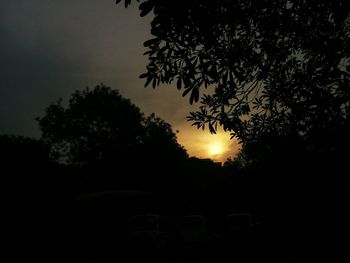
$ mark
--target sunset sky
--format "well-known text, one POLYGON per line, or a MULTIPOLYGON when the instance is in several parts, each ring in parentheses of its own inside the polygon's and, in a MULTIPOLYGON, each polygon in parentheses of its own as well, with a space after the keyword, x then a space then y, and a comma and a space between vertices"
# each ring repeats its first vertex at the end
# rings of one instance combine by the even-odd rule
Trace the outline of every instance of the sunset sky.
POLYGON ((179 129, 178 140, 188 151, 191 156, 223 161, 237 152, 239 146, 235 140, 230 140, 230 135, 220 132, 216 135, 212 135, 207 131, 198 130, 185 120, 190 109, 195 109, 198 105, 189 106, 188 98, 182 98, 180 92, 173 86, 162 86, 155 89, 144 87, 144 81, 137 77, 146 70, 147 58, 143 56, 145 49, 142 44, 146 40, 150 38, 150 25, 151 17, 140 18, 136 6, 126 9, 121 5, 115 5, 115 0, 59 0, 55 1, 39 0, 1 0, 0 5, 0 68, 1 72, 0 85, 0 134, 13 134, 38 137, 40 135, 35 118, 42 115, 46 106, 61 97, 65 100, 76 90, 88 86, 92 87, 100 83, 118 89, 122 95, 130 99, 146 114, 155 113, 173 126, 174 131, 179 129))

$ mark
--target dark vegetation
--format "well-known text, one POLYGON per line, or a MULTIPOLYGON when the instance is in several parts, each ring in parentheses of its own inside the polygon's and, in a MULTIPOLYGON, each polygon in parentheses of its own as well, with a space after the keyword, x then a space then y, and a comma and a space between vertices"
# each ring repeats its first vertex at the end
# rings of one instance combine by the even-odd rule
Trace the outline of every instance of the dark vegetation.
POLYGON ((267 137, 258 143, 246 144, 237 158, 227 161, 222 168, 211 161, 189 157, 184 149, 178 144, 171 126, 153 114, 146 118, 136 106, 121 96, 117 91, 102 85, 74 93, 67 107, 63 107, 62 102, 52 104, 47 108, 44 116, 37 119, 42 133, 41 140, 6 135, 0 136, 4 201, 6 258, 16 260, 31 258, 41 261, 50 260, 69 260, 93 262, 115 259, 136 261, 150 259, 162 261, 185 262, 196 260, 223 260, 227 257, 238 260, 255 260, 261 258, 276 260, 285 252, 292 262, 306 252, 309 259, 319 256, 331 239, 340 241, 341 234, 345 234, 348 228, 349 182, 340 179, 345 178, 341 156, 315 156, 301 150, 303 146, 291 138, 267 137), (118 118, 134 114, 131 119, 118 118))
POLYGON ((9 259, 23 259, 23 254, 17 254, 16 249, 25 250, 25 256, 41 259, 72 255, 76 256, 75 260, 94 260, 89 251, 100 260, 96 253, 103 247, 116 246, 116 239, 123 243, 128 238, 131 217, 140 214, 160 214, 176 219, 186 214, 207 212, 206 199, 209 185, 221 181, 220 168, 211 161, 188 157, 186 151, 177 141, 176 135, 169 124, 154 115, 146 116, 131 102, 120 95, 118 91, 100 84, 93 89, 86 88, 73 94, 66 108, 61 100, 48 106, 43 117, 36 118, 43 135, 38 140, 19 136, 5 135, 0 136, 2 177, 4 190, 5 234, 5 244, 12 250, 8 254, 9 259), (95 226, 101 226, 102 230, 84 230, 86 221, 95 226), (112 228, 117 225, 122 230, 122 234, 112 228), (108 239, 107 232, 115 235, 112 239, 108 239), (99 245, 95 243, 102 238, 106 240, 99 245), (88 247, 93 244, 98 247, 88 247))
MULTIPOLYGON (((241 262, 269 261, 284 262, 348 261, 350 189, 348 171, 350 92, 349 6, 347 1, 212 1, 198 0, 176 1, 146 0, 139 3, 142 17, 153 11, 152 33, 154 38, 145 42, 149 63, 146 73, 140 76, 155 87, 162 83, 176 83, 178 88, 190 95, 190 103, 200 101, 199 111, 190 114, 189 119, 198 128, 208 127, 214 134, 219 124, 241 141, 243 148, 238 156, 219 167, 209 160, 190 158, 178 143, 170 125, 153 115, 145 117, 138 108, 116 91, 102 85, 74 93, 66 109, 60 101, 47 107, 44 117, 37 118, 43 136, 40 140, 11 136, 0 136, 4 194, 6 240, 8 259, 27 258, 45 261, 62 260, 103 262, 107 260, 185 262, 195 261, 220 262, 227 260, 241 262)), ((124 1, 127 7, 131 1, 124 1)))

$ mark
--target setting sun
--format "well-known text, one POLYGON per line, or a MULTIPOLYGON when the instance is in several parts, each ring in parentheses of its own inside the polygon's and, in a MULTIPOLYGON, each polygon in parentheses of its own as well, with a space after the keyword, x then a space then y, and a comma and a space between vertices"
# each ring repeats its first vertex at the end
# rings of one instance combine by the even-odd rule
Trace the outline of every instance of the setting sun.
POLYGON ((221 154, 223 152, 223 148, 221 144, 219 142, 215 142, 215 143, 209 145, 209 153, 211 156, 215 156, 221 154))
POLYGON ((223 162, 227 160, 227 158, 231 158, 236 155, 240 148, 237 139, 231 139, 229 133, 226 133, 221 129, 217 131, 217 134, 213 135, 208 130, 204 130, 193 128, 186 123, 181 126, 175 127, 180 130, 178 135, 179 143, 187 149, 190 156, 195 156, 201 158, 209 158, 215 161, 219 162, 223 162))

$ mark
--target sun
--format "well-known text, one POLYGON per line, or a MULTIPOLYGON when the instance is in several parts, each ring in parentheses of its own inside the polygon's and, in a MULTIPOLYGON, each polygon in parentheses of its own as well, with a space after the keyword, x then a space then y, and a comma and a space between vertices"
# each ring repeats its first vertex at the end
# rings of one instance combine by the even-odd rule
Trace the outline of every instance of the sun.
POLYGON ((221 144, 216 142, 217 143, 213 143, 209 145, 209 153, 211 156, 215 156, 221 154, 223 152, 223 148, 221 144))
POLYGON ((236 155, 240 148, 237 140, 231 138, 231 134, 223 131, 222 129, 218 130, 216 134, 211 134, 208 130, 202 131, 201 129, 197 130, 190 126, 186 123, 184 127, 178 127, 183 131, 179 133, 179 143, 188 149, 188 155, 196 157, 202 159, 210 159, 215 162, 219 162, 223 163, 229 158, 231 158, 236 155))

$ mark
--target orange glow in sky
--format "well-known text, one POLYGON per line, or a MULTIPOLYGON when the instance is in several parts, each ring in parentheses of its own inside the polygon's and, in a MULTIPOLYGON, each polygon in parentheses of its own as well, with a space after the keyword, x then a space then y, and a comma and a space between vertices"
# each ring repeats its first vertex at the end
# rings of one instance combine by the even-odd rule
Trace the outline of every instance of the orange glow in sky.
POLYGON ((221 142, 219 141, 217 142, 215 142, 209 145, 208 146, 208 154, 211 156, 215 156, 220 155, 223 151, 223 146, 221 142))
MULTIPOLYGON (((183 90, 178 91, 175 83, 168 85, 161 85, 155 89, 144 88, 145 80, 138 77, 147 70, 148 58, 142 55, 148 50, 142 43, 150 38, 152 15, 141 18, 136 4, 125 10, 122 4, 117 6, 111 1, 78 0, 72 1, 37 1, 13 1, 2 1, 0 21, 1 28, 0 33, 5 33, 1 39, 1 44, 7 51, 4 61, 17 61, 12 65, 4 67, 5 82, 9 84, 6 91, 7 96, 0 96, 1 104, 6 110, 0 123, 0 133, 21 134, 38 138, 40 134, 35 118, 42 115, 49 104, 61 97, 66 102, 74 91, 88 86, 92 87, 101 83, 119 90, 121 95, 131 100, 147 116, 154 113, 172 126, 173 131, 180 130, 177 135, 178 141, 187 151, 189 155, 221 162, 236 155, 239 149, 237 141, 230 138, 230 134, 219 131, 217 135, 211 135, 208 130, 198 129, 185 120, 189 112, 198 110, 199 103, 189 104, 189 96, 182 97, 183 90), (42 79, 42 74, 49 77, 42 79), (17 54, 14 60, 12 54, 17 54), (24 85, 26 92, 22 93, 24 85)), ((211 94, 213 90, 202 88, 201 93, 211 94)))
POLYGON ((208 130, 196 129, 188 123, 179 129, 181 131, 177 134, 178 142, 186 148, 189 155, 194 156, 200 158, 209 158, 215 161, 224 163, 228 158, 233 158, 239 151, 240 147, 236 139, 230 139, 230 134, 220 130, 215 135, 211 134, 208 130))

